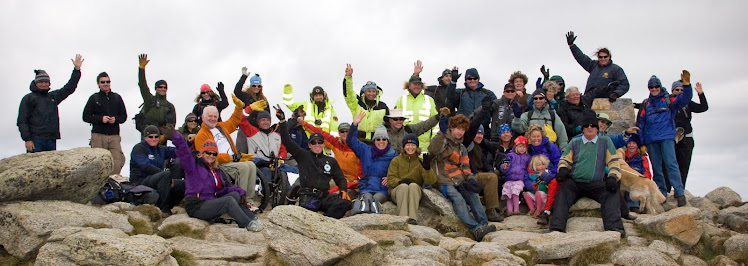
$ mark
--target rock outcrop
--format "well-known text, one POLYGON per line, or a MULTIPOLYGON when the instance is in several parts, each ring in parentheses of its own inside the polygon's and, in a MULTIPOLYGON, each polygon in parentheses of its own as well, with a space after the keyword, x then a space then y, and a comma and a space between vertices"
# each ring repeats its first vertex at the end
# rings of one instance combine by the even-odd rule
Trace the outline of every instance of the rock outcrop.
POLYGON ((724 208, 732 206, 738 206, 742 204, 742 200, 740 195, 731 189, 727 187, 720 187, 706 194, 704 198, 708 199, 716 204, 721 208, 724 208))
POLYGON ((69 150, 22 154, 0 160, 0 202, 18 200, 62 200, 80 203, 86 203, 94 197, 112 170, 112 160, 111 153, 105 149, 93 148, 78 148, 69 150))
POLYGON ((643 217, 636 220, 636 223, 642 225, 652 232, 665 236, 669 236, 674 238, 683 244, 690 247, 694 245, 700 240, 703 230, 697 223, 695 218, 700 212, 699 208, 689 207, 680 207, 671 210, 664 213, 649 217, 643 217))

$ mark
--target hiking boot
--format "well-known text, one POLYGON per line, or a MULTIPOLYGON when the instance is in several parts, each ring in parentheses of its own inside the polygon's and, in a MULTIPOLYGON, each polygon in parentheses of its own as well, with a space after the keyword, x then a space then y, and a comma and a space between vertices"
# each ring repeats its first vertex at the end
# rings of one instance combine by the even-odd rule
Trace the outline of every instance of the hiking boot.
POLYGON ((418 224, 417 220, 411 218, 410 217, 407 221, 408 224, 413 225, 418 225, 418 224))
POLYGON ((627 215, 620 217, 624 219, 633 221, 637 219, 637 217, 632 215, 630 214, 632 213, 629 213, 625 214, 627 215))
POLYGON ((627 236, 626 231, 622 229, 620 230, 615 230, 621 234, 621 238, 626 238, 627 236))
POLYGON ((263 230, 263 225, 262 221, 258 218, 255 218, 255 219, 251 221, 247 227, 246 227, 248 231, 257 232, 259 232, 263 230))
POLYGON ((504 219, 497 213, 496 209, 492 209, 487 209, 486 212, 487 219, 491 222, 503 222, 504 219))
POLYGON ((488 224, 490 225, 484 225, 476 229, 474 233, 474 239, 479 242, 482 241, 483 237, 489 233, 492 232, 496 231, 496 227, 494 225, 488 224))
POLYGON ((687 201, 685 196, 679 196, 681 197, 677 197, 678 208, 679 207, 681 207, 686 205, 687 203, 687 201))
POLYGON ((538 225, 548 225, 549 223, 549 213, 544 211, 544 212, 541 213, 537 222, 538 225))

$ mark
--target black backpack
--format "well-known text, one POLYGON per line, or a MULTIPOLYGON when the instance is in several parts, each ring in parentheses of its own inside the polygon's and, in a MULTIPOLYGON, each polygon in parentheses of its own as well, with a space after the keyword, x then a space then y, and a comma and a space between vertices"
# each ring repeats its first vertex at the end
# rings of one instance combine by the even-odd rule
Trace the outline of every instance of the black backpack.
POLYGON ((145 103, 143 103, 137 108, 140 108, 140 112, 135 115, 132 120, 134 121, 136 128, 139 132, 141 132, 149 125, 154 124, 152 123, 146 119, 145 114, 150 111, 151 108, 160 106, 159 105, 158 100, 154 97, 150 106, 145 106, 144 107, 145 103))
POLYGON ((154 189, 143 185, 136 186, 125 182, 121 183, 110 177, 108 177, 106 181, 92 201, 93 204, 103 205, 116 202, 127 202, 135 204, 155 204, 155 202, 151 202, 146 196, 155 191, 154 189))

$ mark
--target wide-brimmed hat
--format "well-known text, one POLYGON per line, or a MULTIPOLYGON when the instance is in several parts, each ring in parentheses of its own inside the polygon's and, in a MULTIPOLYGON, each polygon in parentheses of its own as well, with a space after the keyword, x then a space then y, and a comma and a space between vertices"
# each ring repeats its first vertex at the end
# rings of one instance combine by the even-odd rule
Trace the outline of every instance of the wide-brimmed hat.
POLYGON ((392 118, 403 118, 407 119, 409 118, 403 115, 403 110, 401 109, 390 109, 389 112, 389 114, 384 116, 385 119, 392 118))

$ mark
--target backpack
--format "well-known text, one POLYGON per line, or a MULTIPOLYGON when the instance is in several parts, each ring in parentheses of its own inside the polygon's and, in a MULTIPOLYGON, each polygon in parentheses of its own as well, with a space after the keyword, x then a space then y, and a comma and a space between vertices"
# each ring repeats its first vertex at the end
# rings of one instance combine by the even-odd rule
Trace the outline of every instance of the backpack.
MULTIPOLYGON (((551 125, 550 126, 546 123, 544 123, 548 120, 546 118, 542 118, 543 122, 544 121, 543 125, 546 135, 549 139, 550 142, 556 143, 557 137, 557 136, 554 129, 555 129, 555 120, 556 116, 555 111, 549 108, 549 112, 551 125)), ((528 123, 533 120, 542 120, 540 119, 532 119, 532 114, 533 116, 534 109, 531 109, 531 110, 527 112, 528 116, 527 115, 528 123)))
POLYGON ((150 111, 151 108, 156 107, 159 105, 157 99, 153 98, 150 106, 145 106, 144 107, 145 103, 143 103, 137 108, 140 108, 140 112, 135 115, 132 120, 134 121, 136 128, 139 132, 142 132, 145 128, 146 127, 151 124, 150 121, 147 121, 145 114, 150 111))
POLYGON ((369 213, 382 214, 382 208, 379 202, 375 200, 372 194, 364 192, 360 194, 358 198, 354 199, 353 203, 353 207, 351 210, 351 215, 363 213, 369 213))
POLYGON ((138 185, 136 186, 125 182, 121 183, 110 177, 108 177, 104 185, 100 189, 92 201, 95 204, 102 205, 117 202, 127 202, 135 204, 155 204, 158 198, 156 197, 152 197, 150 192, 155 192, 155 190, 149 187, 142 185, 138 185))

